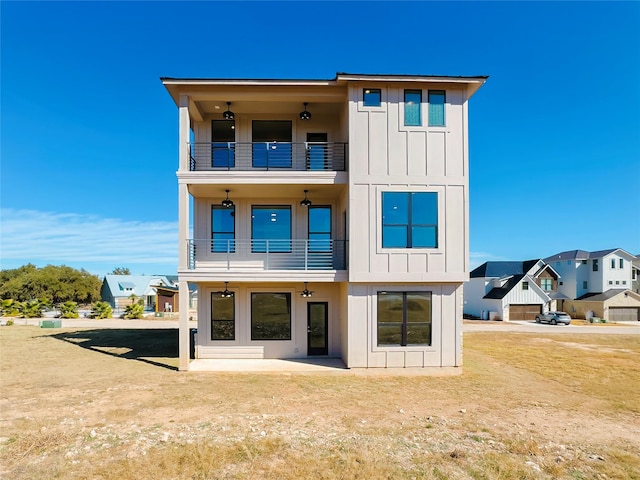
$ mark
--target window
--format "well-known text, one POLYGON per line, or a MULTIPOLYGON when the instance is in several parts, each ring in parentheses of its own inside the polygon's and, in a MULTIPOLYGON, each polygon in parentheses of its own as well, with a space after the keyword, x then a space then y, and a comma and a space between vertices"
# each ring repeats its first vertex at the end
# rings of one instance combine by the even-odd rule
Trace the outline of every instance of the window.
POLYGON ((399 346, 416 345, 431 345, 431 292, 378 292, 377 310, 378 336, 378 346, 395 345, 399 346))
POLYGON ((612 258, 611 261, 611 269, 615 269, 616 267, 616 263, 615 259, 612 258))
POLYGON ((624 261, 621 257, 619 260, 619 268, 622 269, 624 268, 624 261))
POLYGON ((235 340, 235 307, 234 296, 228 297, 223 296, 223 292, 213 292, 211 295, 211 340, 235 340))
POLYGON ((422 92, 421 90, 404 90, 404 126, 422 126, 421 115, 422 92))
POLYGON ((617 279, 615 282, 616 285, 619 285, 620 283, 619 279, 618 281, 617 279))
POLYGON ((253 144, 252 149, 253 158, 252 163, 252 168, 292 168, 292 122, 288 120, 252 120, 252 140, 253 144))
POLYGON ((624 285, 626 285, 626 280, 623 280, 622 283, 624 285))
POLYGON ((587 290, 588 288, 588 283, 587 281, 583 281, 583 289, 587 290))
POLYGON ((553 288, 553 279, 551 278, 542 278, 541 281, 541 288, 545 291, 551 291, 553 288))
POLYGON ((228 208, 221 205, 212 205, 212 237, 211 251, 220 253, 223 252, 235 252, 235 207, 228 208))
POLYGON ((571 265, 572 264, 571 260, 568 260, 567 263, 567 265, 571 265))
POLYGON ((613 281, 611 280, 609 280, 608 283, 609 285, 613 285, 613 281))
POLYGON ((252 206, 252 216, 251 220, 252 230, 252 253, 286 253, 291 252, 291 206, 252 206))
POLYGON ((377 107, 381 106, 381 89, 371 89, 367 88, 363 90, 363 105, 366 107, 377 107))
POLYGON ((529 282, 523 282, 522 285, 522 290, 528 290, 529 288, 529 282))
POLYGON ((291 340, 291 293, 251 293, 251 340, 291 340))
POLYGON ((445 126, 445 91, 437 90, 429 90, 428 95, 429 111, 429 126, 445 126))
POLYGON ((563 284, 562 280, 561 282, 560 280, 559 285, 562 286, 563 284))
POLYGON ((637 273, 635 269, 633 269, 632 272, 632 280, 636 280, 637 273))
POLYGON ((382 248, 437 248, 438 209, 437 204, 437 192, 382 192, 382 248))
POLYGON ((212 142, 212 167, 220 167, 231 168, 235 167, 235 122, 232 120, 213 120, 211 132, 212 142))
POLYGON ((592 262, 592 271, 597 272, 598 270, 598 259, 594 259, 592 262))
POLYGON ((582 260, 581 263, 585 265, 587 264, 587 260, 582 260))
POLYGON ((308 252, 331 252, 331 206, 308 206, 308 237, 309 241, 308 252))

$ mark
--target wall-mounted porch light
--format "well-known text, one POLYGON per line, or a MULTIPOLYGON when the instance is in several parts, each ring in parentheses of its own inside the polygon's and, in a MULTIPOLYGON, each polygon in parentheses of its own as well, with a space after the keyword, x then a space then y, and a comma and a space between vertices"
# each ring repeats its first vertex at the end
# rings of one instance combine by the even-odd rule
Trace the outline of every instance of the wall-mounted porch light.
POLYGON ((225 289, 222 293, 221 296, 224 298, 230 298, 234 296, 234 294, 232 291, 228 290, 228 281, 226 281, 225 284, 225 289))

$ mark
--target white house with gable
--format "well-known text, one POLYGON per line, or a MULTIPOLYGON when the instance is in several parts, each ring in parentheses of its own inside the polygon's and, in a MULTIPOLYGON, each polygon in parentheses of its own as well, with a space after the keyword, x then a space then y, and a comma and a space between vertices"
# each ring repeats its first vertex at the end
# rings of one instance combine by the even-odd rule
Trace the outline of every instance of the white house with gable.
MULTIPOLYGON (((187 302, 187 281, 198 285, 198 326, 195 338, 195 361, 220 358, 340 358, 347 368, 396 367, 460 367, 462 362, 461 327, 464 283, 469 277, 468 207, 469 193, 468 107, 471 96, 483 85, 487 77, 338 74, 330 80, 301 80, 161 78, 178 109, 178 140, 179 274, 180 302, 187 302)), ((180 309, 180 370, 190 369, 187 307, 180 309)))

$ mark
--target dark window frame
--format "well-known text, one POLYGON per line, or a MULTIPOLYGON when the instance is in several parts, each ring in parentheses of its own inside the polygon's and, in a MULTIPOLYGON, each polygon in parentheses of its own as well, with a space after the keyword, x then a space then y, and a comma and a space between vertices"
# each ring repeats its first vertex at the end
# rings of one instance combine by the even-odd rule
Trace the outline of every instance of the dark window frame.
POLYGON ((404 126, 422 126, 422 90, 418 89, 404 89, 404 126), (416 94, 419 96, 418 105, 418 118, 417 123, 407 123, 407 107, 408 103, 407 96, 409 94, 416 94))
POLYGON ((382 218, 382 248, 422 248, 437 249, 439 243, 438 239, 439 229, 439 217, 438 206, 439 200, 437 192, 407 192, 385 191, 382 194, 382 210, 381 214, 382 218), (385 193, 400 194, 406 194, 408 198, 407 202, 408 206, 407 219, 407 223, 391 223, 385 222, 384 215, 385 193), (427 224, 413 223, 412 219, 413 213, 413 196, 423 194, 435 196, 435 206, 436 224, 427 224), (385 246, 385 227, 393 227, 404 226, 407 230, 406 246, 385 246), (433 227, 435 230, 435 241, 433 246, 413 246, 413 227, 433 227))
POLYGON ((291 292, 251 292, 250 297, 250 309, 251 321, 250 328, 252 341, 291 341, 292 337, 292 296, 291 292), (288 330, 288 336, 279 338, 260 338, 255 335, 254 328, 254 297, 257 295, 284 295, 287 299, 288 313, 289 317, 288 330))
POLYGON ((592 271, 597 272, 599 269, 598 259, 593 259, 592 264, 592 271))
POLYGON ((522 290, 529 290, 529 282, 527 281, 523 282, 522 283, 522 290))
POLYGON ((311 205, 308 207, 307 218, 307 228, 308 250, 309 253, 331 253, 332 249, 332 223, 333 217, 331 205, 311 205), (329 209, 329 231, 311 231, 311 209, 329 209), (311 235, 328 235, 329 236, 328 240, 318 240, 318 242, 327 243, 329 248, 326 250, 313 248, 311 235))
POLYGON ((429 107, 428 118, 428 126, 442 127, 446 126, 446 90, 428 90, 428 103, 429 107), (440 105, 440 103, 435 104, 432 100, 432 96, 442 96, 442 123, 438 123, 432 122, 431 105, 440 105))
POLYGON ((226 168, 228 169, 235 168, 235 120, 211 120, 211 166, 214 168, 226 168), (216 125, 230 124, 233 132, 233 140, 219 140, 214 137, 216 128, 213 127, 216 125), (225 158, 216 158, 216 152, 226 152, 225 158))
POLYGON ((377 341, 377 347, 392 347, 396 346, 405 347, 417 346, 422 347, 431 347, 433 344, 433 291, 377 291, 376 331, 377 341), (392 343, 380 343, 380 325, 387 323, 399 323, 397 322, 380 322, 380 298, 385 295, 402 295, 402 310, 401 339, 400 344, 392 343), (424 322, 408 322, 408 309, 407 295, 419 295, 428 297, 429 304, 428 321, 424 322), (408 328, 409 324, 420 325, 429 325, 429 343, 408 343, 407 339, 408 335, 408 328))
POLYGON ((251 205, 251 253, 292 253, 293 218, 291 205, 251 205), (254 209, 259 209, 280 208, 289 210, 289 239, 254 239, 254 209), (264 250, 258 249, 256 246, 256 242, 266 242, 268 240, 280 240, 283 242, 288 242, 288 250, 280 249, 267 251, 266 243, 264 245, 264 250))
POLYGON ((363 88, 363 106, 366 107, 381 107, 382 105, 382 89, 378 88, 363 88), (370 95, 374 94, 374 92, 377 92, 378 96, 377 103, 375 103, 371 104, 367 103, 367 97, 370 95), (368 91, 369 93, 366 92, 368 91))
POLYGON ((231 207, 225 207, 216 203, 211 206, 211 253, 235 253, 236 225, 235 209, 235 205, 231 207), (227 212, 231 211, 231 215, 233 218, 233 231, 214 231, 214 222, 213 217, 214 215, 214 211, 220 211, 227 212), (231 242, 227 242, 228 249, 218 251, 214 249, 215 243, 215 234, 232 234, 233 238, 231 242))
POLYGON ((235 295, 232 293, 232 297, 224 297, 222 296, 224 292, 211 292, 211 329, 210 336, 212 341, 235 341, 235 334, 236 330, 235 326, 236 322, 235 295), (232 303, 232 314, 233 318, 232 320, 226 319, 218 319, 214 318, 214 296, 218 294, 220 299, 229 299, 232 303), (216 338, 214 336, 214 325, 216 322, 233 323, 232 334, 232 338, 222 338, 224 337, 216 338))

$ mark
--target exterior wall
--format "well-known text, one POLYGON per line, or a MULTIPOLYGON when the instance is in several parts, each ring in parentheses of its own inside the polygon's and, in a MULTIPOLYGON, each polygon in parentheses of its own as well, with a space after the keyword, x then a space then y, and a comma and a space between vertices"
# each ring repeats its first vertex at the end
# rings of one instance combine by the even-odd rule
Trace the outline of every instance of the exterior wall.
POLYGON ((484 319, 483 312, 488 310, 489 305, 495 303, 490 299, 484 299, 483 297, 489 289, 487 286, 488 282, 487 278, 472 278, 464 284, 464 313, 484 319))
POLYGON ((585 318, 586 312, 592 311, 595 317, 603 318, 609 320, 609 309, 612 307, 631 307, 640 308, 640 299, 632 294, 626 296, 622 293, 605 301, 591 301, 585 300, 581 301, 571 300, 564 301, 564 310, 574 318, 585 318))
POLYGON ((349 89, 350 114, 349 197, 349 209, 352 213, 350 224, 350 280, 356 282, 462 282, 468 280, 468 201, 467 176, 466 93, 461 89, 454 89, 445 85, 395 84, 368 84, 354 83, 349 89), (438 192, 438 247, 430 249, 385 249, 381 247, 382 225, 381 196, 384 191, 438 192), (404 88, 416 89, 423 87, 422 127, 405 127, 403 113, 404 88), (446 89, 445 119, 447 127, 428 127, 426 98, 428 89, 446 89), (363 107, 363 87, 374 87, 382 90, 382 107, 363 107))
POLYGON ((229 341, 211 340, 211 293, 223 291, 224 284, 199 284, 198 323, 196 358, 238 358, 249 356, 247 352, 261 351, 260 358, 307 358, 307 302, 328 302, 328 356, 338 358, 343 357, 343 345, 341 336, 344 329, 343 311, 340 292, 344 289, 339 283, 319 283, 308 286, 314 296, 305 298, 300 295, 305 286, 301 283, 277 283, 258 282, 229 284, 229 290, 234 292, 235 308, 235 340, 229 341), (291 340, 265 340, 257 341, 251 340, 251 294, 261 292, 291 293, 291 340))
POLYGON ((116 307, 114 297, 105 279, 101 287, 101 300, 106 302, 110 304, 112 308, 113 307, 116 307))
POLYGON ((589 260, 587 265, 583 265, 580 260, 560 261, 554 261, 550 263, 553 268, 560 276, 558 284, 558 292, 563 294, 570 298, 575 298, 589 291, 582 289, 583 281, 589 279, 588 269, 592 268, 589 260))
POLYGON ((372 284, 350 283, 348 287, 349 291, 348 304, 348 321, 349 327, 348 354, 345 360, 348 367, 355 368, 454 367, 461 366, 462 361, 461 338, 461 325, 463 294, 463 284, 372 284), (432 291, 432 346, 377 346, 377 291, 432 291))
POLYGON ((614 252, 605 256, 602 260, 603 265, 601 278, 599 280, 601 284, 601 289, 596 291, 603 292, 610 289, 628 289, 632 287, 632 263, 626 258, 624 258, 614 252), (620 268, 620 262, 621 258, 623 262, 623 269, 620 268), (615 265, 612 269, 611 263, 613 259, 615 265))

